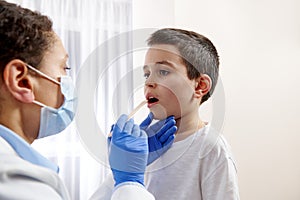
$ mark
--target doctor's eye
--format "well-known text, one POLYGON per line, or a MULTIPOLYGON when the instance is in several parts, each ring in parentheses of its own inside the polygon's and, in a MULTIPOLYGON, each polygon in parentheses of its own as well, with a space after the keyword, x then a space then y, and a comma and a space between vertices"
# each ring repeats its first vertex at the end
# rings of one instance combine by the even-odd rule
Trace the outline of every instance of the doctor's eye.
POLYGON ((71 70, 71 67, 66 66, 65 68, 64 66, 64 70, 71 70))
POLYGON ((166 70, 159 70, 159 74, 163 76, 167 76, 170 72, 166 70))

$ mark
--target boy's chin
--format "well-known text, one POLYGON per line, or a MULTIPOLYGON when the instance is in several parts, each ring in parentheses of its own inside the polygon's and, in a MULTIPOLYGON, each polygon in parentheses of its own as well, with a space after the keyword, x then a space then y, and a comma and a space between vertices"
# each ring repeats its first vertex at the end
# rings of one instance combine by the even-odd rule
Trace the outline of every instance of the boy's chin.
POLYGON ((154 109, 151 109, 152 114, 153 112, 154 118, 154 119, 158 120, 162 120, 167 118, 168 116, 168 114, 165 108, 159 105, 156 105, 154 109))

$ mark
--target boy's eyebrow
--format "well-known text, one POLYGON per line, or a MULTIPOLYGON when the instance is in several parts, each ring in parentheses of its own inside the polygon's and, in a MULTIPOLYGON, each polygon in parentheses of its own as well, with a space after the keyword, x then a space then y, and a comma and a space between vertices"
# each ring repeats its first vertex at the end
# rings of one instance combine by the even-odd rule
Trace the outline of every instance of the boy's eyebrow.
POLYGON ((167 60, 163 60, 155 63, 158 64, 167 65, 173 68, 175 68, 175 65, 171 62, 167 60))
MULTIPOLYGON (((154 64, 167 65, 173 68, 176 68, 174 64, 171 62, 167 60, 161 60, 163 61, 159 61, 154 64)), ((144 71, 147 67, 148 68, 150 67, 148 65, 144 65, 143 67, 144 71)))

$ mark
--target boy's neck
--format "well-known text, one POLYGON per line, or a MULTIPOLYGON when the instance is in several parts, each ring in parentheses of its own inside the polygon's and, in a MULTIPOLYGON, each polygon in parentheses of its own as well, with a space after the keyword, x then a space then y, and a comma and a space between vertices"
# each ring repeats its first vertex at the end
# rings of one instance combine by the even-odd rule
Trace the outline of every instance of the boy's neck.
POLYGON ((176 132, 175 142, 183 140, 205 126, 207 124, 201 120, 197 112, 196 114, 192 114, 184 116, 180 118, 176 119, 176 125, 178 129, 177 134, 176 132))

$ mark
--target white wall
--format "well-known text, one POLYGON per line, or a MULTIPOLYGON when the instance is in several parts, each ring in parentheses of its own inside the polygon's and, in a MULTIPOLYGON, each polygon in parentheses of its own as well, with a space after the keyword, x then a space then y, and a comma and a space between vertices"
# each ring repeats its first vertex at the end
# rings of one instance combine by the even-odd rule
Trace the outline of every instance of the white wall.
POLYGON ((135 29, 146 28, 158 28, 168 26, 173 26, 174 24, 175 14, 174 16, 175 8, 175 4, 174 0, 153 0, 149 1, 145 0, 133 0, 133 26, 135 29))
POLYGON ((300 194, 300 124, 299 120, 300 106, 300 1, 296 0, 281 1, 277 0, 244 1, 230 0, 212 0, 208 1, 200 0, 173 0, 161 1, 133 0, 134 10, 134 28, 151 27, 166 27, 173 26, 193 30, 203 34, 211 39, 219 51, 221 64, 220 70, 226 97, 226 119, 224 125, 224 133, 232 147, 237 161, 241 199, 246 200, 300 200, 300 194))

